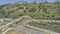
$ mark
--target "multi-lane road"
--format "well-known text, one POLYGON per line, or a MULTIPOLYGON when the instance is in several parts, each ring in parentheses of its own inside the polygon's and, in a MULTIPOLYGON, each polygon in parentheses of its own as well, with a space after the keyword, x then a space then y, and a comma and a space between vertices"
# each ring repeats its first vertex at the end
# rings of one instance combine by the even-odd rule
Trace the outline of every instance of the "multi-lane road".
MULTIPOLYGON (((45 32, 38 31, 21 26, 16 26, 16 25, 14 25, 15 27, 12 27, 17 30, 20 30, 27 33, 27 34, 46 34, 45 32)), ((22 16, 21 18, 17 19, 15 21, 11 22, 2 27, 8 26, 8 25, 13 24, 13 23, 18 22, 22 20, 25 18, 25 19, 28 18, 28 19, 32 19, 29 16, 22 16)), ((38 21, 41 21, 41 20, 35 20, 34 18, 33 21, 37 21, 38 22, 38 21)), ((42 21, 50 21, 51 22, 51 20, 42 20, 42 21)), ((57 20, 53 22, 59 22, 57 20)), ((60 22, 60 21, 59 21, 60 22)))
POLYGON ((27 33, 28 34, 46 34, 46 33, 41 31, 37 31, 32 29, 27 28, 23 26, 17 26, 15 27, 14 28, 14 29, 22 31, 27 33))

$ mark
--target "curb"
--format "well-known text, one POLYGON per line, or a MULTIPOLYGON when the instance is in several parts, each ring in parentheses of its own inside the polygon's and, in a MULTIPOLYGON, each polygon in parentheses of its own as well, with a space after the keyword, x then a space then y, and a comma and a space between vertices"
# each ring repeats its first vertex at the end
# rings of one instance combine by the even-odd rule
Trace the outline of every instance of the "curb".
POLYGON ((39 31, 45 32, 47 34, 60 34, 60 33, 57 33, 52 31, 46 30, 39 28, 32 26, 27 23, 23 23, 23 26, 28 28, 33 29, 39 31))

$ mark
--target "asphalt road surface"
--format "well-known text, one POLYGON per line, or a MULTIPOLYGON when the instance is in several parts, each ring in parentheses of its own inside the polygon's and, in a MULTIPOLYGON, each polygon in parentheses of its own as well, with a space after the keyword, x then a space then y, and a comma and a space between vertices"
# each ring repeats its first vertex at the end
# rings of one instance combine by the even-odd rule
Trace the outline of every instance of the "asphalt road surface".
POLYGON ((14 28, 14 29, 22 31, 27 33, 28 34, 47 34, 44 32, 38 31, 31 29, 21 26, 17 26, 15 27, 14 28))

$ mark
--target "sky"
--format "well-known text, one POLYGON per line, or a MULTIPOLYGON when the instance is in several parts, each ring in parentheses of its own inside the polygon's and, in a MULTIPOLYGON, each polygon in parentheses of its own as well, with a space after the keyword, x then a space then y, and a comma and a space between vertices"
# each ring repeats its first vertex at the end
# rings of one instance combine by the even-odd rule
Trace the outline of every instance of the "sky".
MULTIPOLYGON (((43 0, 0 0, 0 5, 3 4, 9 4, 7 3, 12 4, 10 3, 14 4, 13 3, 25 1, 29 2, 38 1, 36 2, 41 2, 43 0)), ((49 2, 55 2, 57 0, 47 0, 49 2)), ((44 1, 45 1, 45 0, 44 0, 44 1)))

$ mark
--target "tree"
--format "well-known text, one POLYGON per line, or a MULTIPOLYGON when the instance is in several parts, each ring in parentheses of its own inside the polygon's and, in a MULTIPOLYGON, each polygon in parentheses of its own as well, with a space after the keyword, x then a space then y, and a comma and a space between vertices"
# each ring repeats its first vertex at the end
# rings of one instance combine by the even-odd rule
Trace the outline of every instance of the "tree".
POLYGON ((33 4, 36 4, 38 2, 34 1, 33 0, 33 4))
POLYGON ((57 4, 57 11, 60 16, 60 5, 58 4, 60 4, 59 1, 60 0, 56 0, 57 4))
POLYGON ((59 2, 59 0, 56 1, 59 2))
POLYGON ((43 12, 47 12, 47 8, 45 7, 43 7, 43 12))
POLYGON ((27 6, 27 2, 24 2, 24 6, 27 6))
POLYGON ((42 0, 42 4, 43 2, 43 0, 42 0))
POLYGON ((26 16, 28 13, 27 8, 28 10, 27 3, 26 1, 24 4, 24 12, 26 16))
POLYGON ((41 6, 41 2, 39 2, 38 8, 42 7, 41 6))
POLYGON ((48 1, 46 0, 45 3, 48 3, 48 1))
POLYGON ((57 4, 59 5, 59 0, 57 0, 57 4))

